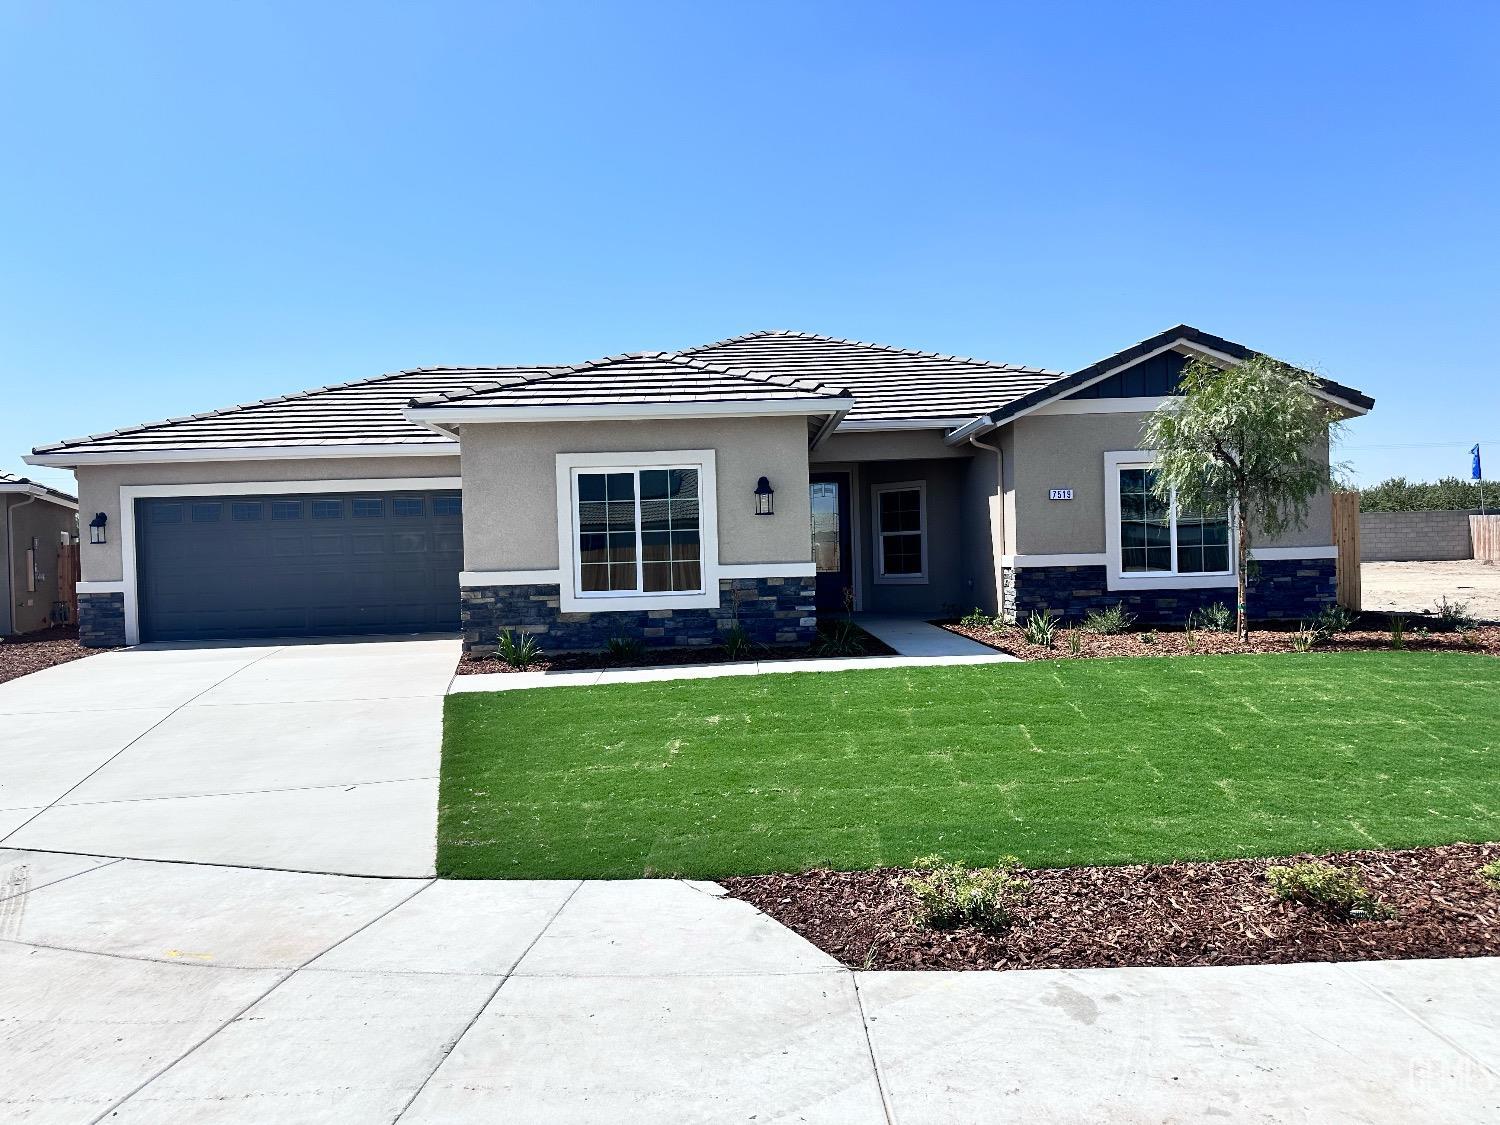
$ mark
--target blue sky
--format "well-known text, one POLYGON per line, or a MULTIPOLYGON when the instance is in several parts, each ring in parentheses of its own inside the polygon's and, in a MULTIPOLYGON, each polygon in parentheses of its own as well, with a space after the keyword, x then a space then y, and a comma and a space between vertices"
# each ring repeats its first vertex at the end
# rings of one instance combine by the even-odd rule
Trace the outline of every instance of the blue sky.
POLYGON ((0 248, 0 464, 15 469, 33 444, 421 364, 568 361, 628 350, 678 347, 773 326, 1072 369, 1181 320, 1319 370, 1378 398, 1376 413, 1351 427, 1345 453, 1364 479, 1466 474, 1472 441, 1493 442, 1489 464, 1500 467, 1500 210, 1500 4, 878 4, 774 3, 89 4, 12 0, 0 9, 0 213, 6 217, 0 248))

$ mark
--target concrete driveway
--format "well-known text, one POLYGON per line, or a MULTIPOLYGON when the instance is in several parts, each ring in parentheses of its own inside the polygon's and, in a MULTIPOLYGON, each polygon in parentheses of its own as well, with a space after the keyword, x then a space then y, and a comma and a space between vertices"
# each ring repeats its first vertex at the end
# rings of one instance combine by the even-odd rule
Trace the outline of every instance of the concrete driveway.
POLYGON ((0 685, 0 841, 4 846, 109 856, 365 875, 419 877, 433 874, 442 699, 458 655, 458 640, 443 638, 244 645, 149 645, 72 662, 0 685))

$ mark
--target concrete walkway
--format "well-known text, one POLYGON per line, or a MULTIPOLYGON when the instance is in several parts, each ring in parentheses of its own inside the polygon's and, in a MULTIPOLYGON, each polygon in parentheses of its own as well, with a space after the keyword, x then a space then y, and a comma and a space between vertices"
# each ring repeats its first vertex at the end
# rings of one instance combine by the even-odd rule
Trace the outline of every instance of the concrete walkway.
POLYGON ((1019 661, 1016 657, 1001 653, 985 645, 931 624, 920 618, 860 615, 855 618, 861 627, 901 655, 907 657, 985 657, 995 661, 1019 661))
POLYGON ((328 872, 419 877, 433 874, 442 699, 459 653, 456 638, 211 645, 150 645, 91 657, 0 684, 0 842, 8 846, 138 858, 176 860, 328 872))
POLYGON ((0 1120, 47 1123, 579 1122, 777 1121, 863 1123, 1086 1121, 1479 1122, 1500 1114, 1499 960, 1207 969, 984 973, 852 973, 744 903, 717 896, 714 885, 679 882, 450 882, 370 879, 4 851, 0 862, 0 1120))

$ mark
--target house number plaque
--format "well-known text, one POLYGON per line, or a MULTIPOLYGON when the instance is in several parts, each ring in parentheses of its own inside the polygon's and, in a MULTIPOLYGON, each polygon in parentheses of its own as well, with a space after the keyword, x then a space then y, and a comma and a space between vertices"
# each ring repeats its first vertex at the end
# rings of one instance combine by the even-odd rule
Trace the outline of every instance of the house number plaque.
POLYGON ((1052 488, 1049 493, 1049 499, 1056 501, 1071 501, 1074 497, 1073 488, 1052 488))

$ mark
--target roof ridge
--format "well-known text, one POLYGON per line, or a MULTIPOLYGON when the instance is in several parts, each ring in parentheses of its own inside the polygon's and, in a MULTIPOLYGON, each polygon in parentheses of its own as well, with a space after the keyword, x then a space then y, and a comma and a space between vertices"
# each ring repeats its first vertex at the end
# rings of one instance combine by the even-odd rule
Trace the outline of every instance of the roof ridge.
POLYGON ((835 388, 822 381, 716 363, 676 352, 646 350, 614 354, 549 369, 543 374, 522 378, 519 383, 492 383, 460 390, 441 392, 437 395, 410 399, 408 406, 418 407, 446 402, 458 402, 520 385, 545 382, 633 360, 657 360, 710 373, 832 397, 848 397, 850 392, 846 387, 835 388))
POLYGON ((854 346, 924 358, 932 358, 984 366, 1006 371, 1062 375, 1060 370, 1015 364, 969 356, 936 352, 847 338, 834 337, 810 332, 781 329, 766 329, 743 334, 681 350, 679 354, 687 354, 757 338, 778 336, 854 346))

